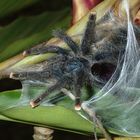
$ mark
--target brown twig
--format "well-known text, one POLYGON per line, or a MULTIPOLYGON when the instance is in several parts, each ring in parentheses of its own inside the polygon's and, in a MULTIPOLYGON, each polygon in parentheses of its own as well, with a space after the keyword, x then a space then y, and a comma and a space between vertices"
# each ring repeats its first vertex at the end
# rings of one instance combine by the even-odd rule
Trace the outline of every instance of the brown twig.
POLYGON ((52 133, 53 135, 54 130, 48 128, 40 127, 34 127, 34 131, 33 138, 35 140, 52 140, 53 138, 52 133))

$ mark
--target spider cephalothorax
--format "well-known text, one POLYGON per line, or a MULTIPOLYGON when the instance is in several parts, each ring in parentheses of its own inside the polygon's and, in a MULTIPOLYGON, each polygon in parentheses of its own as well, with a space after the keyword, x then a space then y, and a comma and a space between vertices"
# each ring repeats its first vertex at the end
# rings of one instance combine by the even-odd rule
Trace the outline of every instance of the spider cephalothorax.
MULTIPOLYGON (((53 46, 53 45, 45 47, 46 46, 36 47, 26 51, 24 51, 24 55, 34 55, 46 53, 56 53, 59 54, 49 60, 45 61, 42 69, 37 71, 23 72, 16 72, 10 74, 10 78, 24 80, 28 80, 46 82, 50 79, 54 79, 55 81, 53 85, 47 89, 47 91, 42 94, 38 97, 30 102, 31 106, 34 107, 38 105, 47 95, 47 94, 52 92, 56 90, 60 90, 63 88, 68 88, 69 90, 74 89, 75 95, 75 109, 79 110, 81 106, 80 99, 81 89, 86 83, 92 87, 94 83, 105 84, 106 79, 101 77, 97 74, 98 70, 98 66, 104 62, 105 62, 103 66, 104 68, 108 66, 108 64, 112 64, 114 70, 120 51, 121 52, 125 51, 123 45, 126 41, 126 30, 121 30, 125 28, 121 26, 114 27, 107 22, 98 27, 95 26, 96 17, 95 13, 91 13, 88 20, 80 45, 73 41, 73 39, 61 30, 55 31, 54 36, 62 40, 69 46, 70 50, 64 49, 57 46, 53 46), (123 40, 119 40, 119 44, 114 44, 110 41, 115 37, 110 34, 117 31, 119 34, 118 38, 123 40), (107 30, 112 33, 103 35, 107 30), (112 27, 108 30, 108 26, 112 27), (99 33, 103 30, 103 34, 99 33), (124 39, 121 39, 123 35, 124 39), (121 47, 116 47, 116 45, 119 46, 121 47), (112 31, 109 30, 112 28, 112 31)), ((115 41, 116 37, 114 40, 115 41)))

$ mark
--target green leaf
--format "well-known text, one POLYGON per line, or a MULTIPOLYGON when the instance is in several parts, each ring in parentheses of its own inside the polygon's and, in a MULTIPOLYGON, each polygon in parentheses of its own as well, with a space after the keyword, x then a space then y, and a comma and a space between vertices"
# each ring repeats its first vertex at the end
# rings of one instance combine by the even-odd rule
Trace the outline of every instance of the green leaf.
MULTIPOLYGON (((21 90, 15 90, 13 91, 8 91, 0 93, 0 119, 27 123, 37 125, 44 126, 48 126, 52 128, 63 129, 67 130, 68 131, 72 131, 78 133, 90 134, 93 133, 93 123, 90 122, 79 115, 78 114, 75 110, 67 108, 66 106, 69 104, 69 105, 72 103, 70 99, 66 98, 58 103, 57 106, 45 106, 41 105, 33 110, 28 104, 24 104, 20 103, 21 99, 21 90), (65 104, 65 108, 64 106, 65 104)), ((73 106, 72 104, 71 107, 73 106)))
POLYGON ((27 17, 21 17, 9 25, 0 29, 0 51, 1 55, 0 58, 0 62, 1 62, 12 56, 13 56, 24 50, 33 46, 41 42, 48 40, 51 36, 52 30, 55 29, 60 28, 64 28, 68 27, 68 24, 70 20, 69 11, 69 9, 63 9, 65 10, 54 12, 46 12, 40 15, 33 16, 27 17))
MULTIPOLYGON (((82 115, 86 115, 81 112, 77 112, 71 108, 73 108, 73 101, 72 101, 67 97, 64 98, 58 102, 54 106, 50 106, 45 104, 43 104, 38 107, 34 109, 32 109, 29 105, 27 98, 25 99, 26 103, 24 103, 21 97, 21 90, 14 90, 12 91, 7 91, 0 93, 0 119, 2 120, 6 120, 25 123, 42 126, 47 126, 51 128, 60 129, 70 131, 77 133, 88 134, 92 134, 94 129, 93 130, 94 124, 84 117, 84 118, 80 116, 82 115)), ((140 136, 139 131, 135 133, 131 134, 123 129, 122 128, 124 127, 132 131, 133 129, 138 128, 140 127, 139 123, 134 123, 135 120, 140 121, 139 110, 139 106, 129 114, 125 115, 124 111, 129 108, 127 108, 129 103, 128 101, 128 104, 122 104, 111 107, 111 106, 107 108, 102 107, 107 105, 104 104, 109 104, 113 102, 116 102, 117 100, 115 96, 110 95, 100 100, 96 103, 95 107, 97 110, 97 114, 104 120, 104 124, 109 131, 110 132, 114 134, 126 136, 136 137, 140 136), (125 117, 129 118, 130 121, 126 121, 125 117), (116 127, 116 124, 122 127, 116 127), (101 108, 99 111, 97 109, 101 108), (108 123, 106 125, 106 122, 110 122, 108 123)), ((140 90, 138 89, 133 89, 129 89, 130 96, 137 97, 135 96, 139 97, 140 90)), ((37 88, 33 91, 32 89, 32 93, 30 92, 32 98, 37 95, 37 88)), ((99 135, 101 133, 98 129, 97 131, 99 135)), ((83 99, 88 98, 83 95, 83 99)), ((82 91, 82 93, 87 93, 84 91, 82 91)), ((97 88, 96 91, 97 93, 97 88)))

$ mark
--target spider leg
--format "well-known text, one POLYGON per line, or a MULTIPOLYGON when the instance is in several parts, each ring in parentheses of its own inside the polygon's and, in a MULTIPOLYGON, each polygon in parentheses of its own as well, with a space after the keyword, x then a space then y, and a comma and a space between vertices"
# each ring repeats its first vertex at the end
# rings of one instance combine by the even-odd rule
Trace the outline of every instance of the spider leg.
POLYGON ((104 85, 105 84, 103 80, 97 76, 96 76, 91 73, 87 73, 89 83, 91 86, 92 88, 95 83, 99 85, 104 85))
POLYGON ((35 72, 14 72, 16 73, 12 72, 11 72, 9 77, 12 79, 19 80, 28 80, 35 81, 39 81, 43 82, 44 80, 44 83, 47 79, 48 78, 49 78, 51 74, 50 73, 49 71, 39 71, 35 72))
POLYGON ((75 97, 75 110, 80 110, 81 108, 81 98, 80 100, 81 96, 81 89, 84 83, 85 77, 85 73, 83 69, 83 67, 79 67, 81 68, 76 68, 78 69, 74 70, 73 75, 74 79, 74 83, 75 97))
POLYGON ((35 55, 47 53, 56 53, 66 55, 68 55, 69 51, 69 50, 64 49, 59 47, 59 46, 50 45, 50 46, 35 47, 27 50, 23 52, 23 54, 24 56, 29 55, 35 55))
POLYGON ((80 110, 81 108, 80 94, 81 96, 80 92, 81 94, 81 89, 80 91, 81 87, 76 85, 75 86, 75 94, 74 96, 71 92, 64 88, 61 89, 62 92, 69 97, 71 97, 69 98, 75 101, 75 110, 80 110))
POLYGON ((81 108, 81 103, 80 99, 81 93, 81 86, 75 85, 76 86, 75 91, 75 110, 80 110, 81 108))
POLYGON ((41 102, 46 98, 49 93, 50 95, 50 93, 62 88, 67 84, 68 78, 67 76, 62 76, 64 77, 59 80, 60 81, 55 82, 57 83, 47 89, 46 92, 45 92, 35 99, 30 102, 31 107, 33 108, 39 105, 40 103, 41 102))
POLYGON ((62 92, 69 97, 71 98, 69 99, 75 100, 75 96, 73 95, 71 91, 67 90, 66 88, 62 88, 61 91, 62 92))
POLYGON ((119 53, 120 52, 108 52, 104 51, 106 52, 102 51, 104 52, 97 52, 95 56, 95 60, 99 62, 100 64, 100 61, 103 62, 101 61, 105 62, 111 60, 109 61, 113 63, 116 62, 117 64, 117 60, 119 53))
POLYGON ((94 42, 95 44, 95 28, 96 14, 95 13, 91 13, 88 20, 84 34, 82 40, 80 47, 83 55, 89 54, 91 51, 91 46, 94 42))
POLYGON ((55 30, 53 33, 54 36, 64 41, 70 48, 75 54, 78 54, 79 50, 79 48, 76 42, 74 42, 70 36, 66 34, 63 30, 55 30))

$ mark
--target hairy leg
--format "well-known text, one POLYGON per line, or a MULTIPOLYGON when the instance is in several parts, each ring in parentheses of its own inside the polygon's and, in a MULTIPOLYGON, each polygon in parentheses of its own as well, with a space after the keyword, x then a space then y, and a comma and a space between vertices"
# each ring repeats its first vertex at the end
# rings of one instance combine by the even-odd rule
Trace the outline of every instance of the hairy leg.
POLYGON ((91 46, 94 42, 95 44, 95 28, 96 14, 95 13, 91 13, 88 20, 84 34, 82 40, 80 47, 83 55, 89 54, 91 51, 91 46))
POLYGON ((53 35, 58 38, 64 41, 70 48, 75 54, 78 54, 79 50, 79 48, 76 42, 73 41, 71 37, 67 35, 64 31, 60 30, 57 30, 53 32, 53 35))
POLYGON ((47 91, 42 94, 38 97, 30 102, 31 107, 33 108, 37 106, 46 98, 49 93, 50 95, 50 93, 62 88, 67 84, 68 78, 67 76, 63 76, 60 80, 56 82, 57 83, 47 89, 47 91))
POLYGON ((80 110, 81 108, 81 89, 83 85, 85 80, 87 79, 85 79, 85 75, 84 68, 82 67, 78 68, 77 69, 73 71, 74 83, 75 97, 75 110, 80 110))
POLYGON ((78 85, 74 85, 76 86, 75 91, 75 110, 80 110, 81 108, 81 98, 80 100, 81 96, 81 86, 78 85))
POLYGON ((91 73, 87 73, 89 83, 91 86, 92 88, 95 83, 100 86, 100 85, 104 85, 105 84, 103 80, 96 75, 96 76, 91 73))
POLYGON ((52 46, 48 46, 36 47, 32 48, 23 52, 23 55, 35 55, 47 53, 56 53, 66 55, 68 55, 69 51, 70 50, 68 50, 61 48, 58 46, 50 45, 52 46))
POLYGON ((72 92, 66 89, 67 88, 62 88, 61 91, 62 92, 69 97, 71 98, 69 99, 73 99, 71 100, 75 101, 75 97, 72 92))
POLYGON ((13 71, 10 75, 10 78, 18 80, 25 80, 38 81, 45 82, 47 79, 48 78, 50 77, 50 72, 48 71, 37 71, 35 72, 17 72, 13 73, 13 71))

